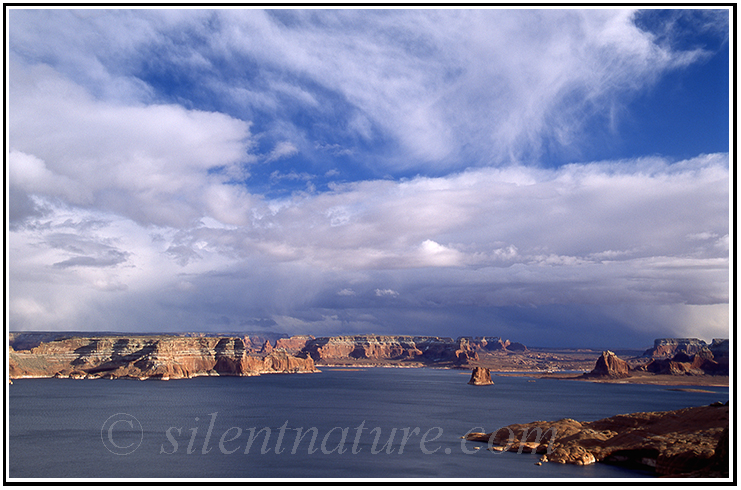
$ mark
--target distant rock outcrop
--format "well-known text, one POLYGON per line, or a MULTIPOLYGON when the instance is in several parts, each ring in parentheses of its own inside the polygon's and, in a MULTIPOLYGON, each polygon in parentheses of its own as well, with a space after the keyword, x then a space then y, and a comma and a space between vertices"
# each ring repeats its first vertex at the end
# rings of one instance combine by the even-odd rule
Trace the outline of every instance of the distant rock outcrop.
POLYGON ((722 351, 718 351, 721 357, 717 360, 712 350, 707 347, 692 355, 689 355, 682 350, 669 359, 664 358, 656 359, 652 359, 644 365, 639 367, 639 370, 656 374, 679 375, 729 375, 729 370, 728 357, 722 357, 722 351))
POLYGON ((266 355, 271 353, 274 349, 269 340, 266 340, 258 353, 266 355))
POLYGON ((9 347, 9 373, 11 378, 38 377, 172 379, 214 375, 247 376, 278 372, 316 372, 313 359, 292 356, 284 352, 272 352, 263 356, 253 354, 242 338, 234 337, 122 336, 101 337, 75 337, 43 343, 27 351, 18 351, 9 347))
POLYGON ((302 351, 306 347, 307 343, 315 339, 315 337, 310 335, 296 335, 289 338, 281 338, 276 340, 275 345, 275 349, 282 349, 291 354, 296 354, 302 351))
POLYGON ((609 378, 613 379, 630 377, 630 367, 627 362, 619 358, 616 354, 608 350, 602 352, 596 363, 595 368, 589 373, 583 375, 583 377, 594 378, 609 378))
POLYGON ((469 380, 468 384, 480 386, 487 385, 492 385, 493 383, 491 378, 490 369, 481 367, 475 367, 472 371, 471 379, 469 380))
POLYGON ((709 348, 713 356, 715 361, 728 373, 729 360, 729 339, 713 339, 711 344, 709 348))
POLYGON ((518 342, 510 342, 510 340, 504 340, 500 337, 465 337, 470 343, 474 350, 481 352, 524 352, 528 350, 526 346, 518 342))
POLYGON ((645 469, 660 475, 683 477, 729 477, 729 404, 715 403, 709 406, 696 407, 664 412, 650 412, 619 415, 591 422, 579 422, 570 418, 547 422, 541 421, 504 427, 493 433, 471 433, 465 436, 467 440, 490 443, 490 449, 543 454, 541 461, 585 465, 600 462, 645 469))
POLYGON ((663 338, 654 340, 654 347, 645 351, 643 357, 650 357, 658 359, 663 358, 672 358, 681 351, 688 355, 693 355, 708 347, 704 341, 696 338, 663 338))
POLYGON ((351 336, 321 337, 309 340, 301 352, 310 357, 316 362, 369 362, 373 363, 404 362, 411 361, 424 364, 462 365, 479 359, 467 338, 460 338, 454 341, 450 338, 415 336, 396 336, 358 335, 351 336))

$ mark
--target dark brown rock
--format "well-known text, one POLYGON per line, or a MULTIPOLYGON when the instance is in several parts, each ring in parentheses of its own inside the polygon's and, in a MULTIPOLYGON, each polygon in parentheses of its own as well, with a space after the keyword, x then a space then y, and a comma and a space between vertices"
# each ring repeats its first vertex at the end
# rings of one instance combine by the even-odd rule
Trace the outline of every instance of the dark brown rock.
POLYGON ((471 379, 469 380, 468 384, 480 386, 485 385, 492 385, 493 383, 490 373, 490 369, 481 367, 475 367, 472 371, 471 379))
POLYGON ((643 355, 646 357, 661 358, 671 358, 680 352, 684 352, 688 355, 693 355, 708 346, 705 342, 696 338, 664 338, 654 340, 654 347, 645 351, 643 355))
POLYGON ((593 378, 608 378, 613 379, 630 377, 630 368, 627 362, 623 361, 611 351, 603 351, 602 354, 597 361, 594 369, 589 373, 584 375, 584 377, 593 378))
POLYGON ((570 419, 546 422, 541 421, 504 427, 492 433, 472 433, 465 436, 469 440, 489 443, 492 449, 544 454, 543 461, 582 465, 600 462, 648 469, 660 475, 683 476, 727 477, 729 469, 728 446, 729 409, 727 404, 660 412, 648 412, 619 415, 591 422, 580 422, 570 419))
POLYGON ((708 348, 703 348, 691 356, 682 350, 669 359, 652 359, 644 365, 637 368, 643 371, 657 374, 676 375, 728 375, 728 363, 727 359, 720 358, 721 362, 717 361, 712 351, 708 348))

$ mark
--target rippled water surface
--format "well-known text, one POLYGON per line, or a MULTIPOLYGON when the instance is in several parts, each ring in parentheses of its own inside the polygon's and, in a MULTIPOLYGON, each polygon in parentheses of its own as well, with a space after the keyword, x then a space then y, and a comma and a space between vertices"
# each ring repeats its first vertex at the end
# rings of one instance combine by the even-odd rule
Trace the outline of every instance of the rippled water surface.
POLYGON ((470 372, 436 369, 403 369, 371 368, 356 370, 324 369, 316 374, 202 378, 167 381, 33 379, 17 380, 9 388, 9 478, 344 478, 643 478, 646 474, 600 464, 586 467, 550 464, 536 466, 538 455, 491 452, 483 444, 462 441, 460 437, 471 430, 490 432, 508 424, 565 418, 595 420, 620 413, 677 409, 728 400, 728 388, 704 388, 714 393, 672 391, 659 386, 609 384, 494 376, 494 386, 468 386, 470 372))

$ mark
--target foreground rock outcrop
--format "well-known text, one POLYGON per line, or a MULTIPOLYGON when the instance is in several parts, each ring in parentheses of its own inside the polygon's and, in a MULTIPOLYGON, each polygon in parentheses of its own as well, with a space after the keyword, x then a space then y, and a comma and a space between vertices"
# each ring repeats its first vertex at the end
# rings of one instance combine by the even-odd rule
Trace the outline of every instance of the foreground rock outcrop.
POLYGON ((272 350, 263 355, 258 355, 242 338, 231 337, 121 336, 75 337, 41 343, 32 349, 18 351, 9 347, 9 378, 37 377, 175 379, 214 375, 241 376, 250 376, 268 373, 316 372, 313 359, 293 356, 281 350, 272 350))
POLYGON ((659 475, 699 477, 729 477, 729 405, 717 403, 709 406, 695 407, 672 411, 635 413, 615 416, 591 422, 581 422, 571 419, 510 425, 492 433, 470 433, 464 437, 471 441, 488 442, 491 450, 502 450, 542 454, 541 461, 584 465, 600 462, 650 470, 659 475))
POLYGON ((481 367, 475 367, 472 371, 472 375, 470 380, 469 380, 468 384, 480 386, 487 385, 492 385, 493 383, 491 378, 490 369, 481 367))

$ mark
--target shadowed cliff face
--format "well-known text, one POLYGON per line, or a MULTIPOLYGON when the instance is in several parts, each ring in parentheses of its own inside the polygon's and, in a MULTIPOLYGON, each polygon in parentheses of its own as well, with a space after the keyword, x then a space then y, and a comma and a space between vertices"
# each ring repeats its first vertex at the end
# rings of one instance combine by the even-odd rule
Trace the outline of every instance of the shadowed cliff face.
POLYGON ((413 361, 425 364, 429 363, 457 365, 462 365, 472 360, 478 360, 478 355, 470 344, 469 340, 465 338, 454 340, 449 338, 433 337, 391 336, 360 335, 352 336, 324 337, 307 340, 301 351, 316 361, 330 362, 347 360, 390 361, 413 361))
POLYGON ((210 337, 196 338, 165 336, 148 336, 144 337, 112 337, 86 338, 78 337, 43 343, 29 351, 16 351, 10 348, 9 365, 11 378, 32 377, 119 378, 123 377, 143 379, 151 378, 168 379, 187 378, 206 375, 223 375, 246 376, 277 372, 315 372, 313 359, 294 357, 282 351, 274 351, 262 356, 252 354, 242 338, 222 338, 210 337))
POLYGON ((648 412, 619 415, 591 422, 581 422, 571 419, 510 425, 492 433, 470 433, 465 436, 469 441, 489 442, 491 450, 544 454, 540 461, 581 465, 603 462, 646 469, 661 475, 701 477, 727 477, 729 469, 728 448, 729 406, 717 403, 710 406, 696 407, 664 412, 648 412))

